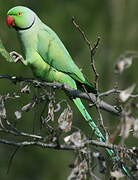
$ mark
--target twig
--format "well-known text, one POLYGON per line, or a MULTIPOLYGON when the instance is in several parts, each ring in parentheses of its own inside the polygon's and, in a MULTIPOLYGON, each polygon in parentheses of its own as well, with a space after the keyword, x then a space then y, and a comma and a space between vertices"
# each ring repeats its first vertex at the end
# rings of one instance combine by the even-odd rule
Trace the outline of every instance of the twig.
MULTIPOLYGON (((11 134, 15 136, 20 136, 29 137, 35 139, 37 139, 37 141, 33 142, 28 141, 20 142, 20 143, 12 141, 8 141, 4 139, 0 139, 0 143, 8 144, 10 145, 21 146, 36 145, 51 148, 49 147, 54 148, 56 148, 56 146, 54 143, 53 145, 49 144, 48 145, 44 143, 40 144, 42 143, 38 140, 42 140, 46 141, 48 138, 46 137, 34 134, 27 133, 23 132, 10 130, 6 129, 0 129, 0 132, 3 132, 11 134)), ((124 147, 118 146, 120 145, 115 145, 103 142, 96 140, 86 140, 82 146, 79 146, 79 148, 83 148, 86 144, 90 144, 105 148, 112 149, 116 149, 126 151, 130 151, 130 150, 124 147)), ((67 150, 74 150, 74 148, 78 148, 78 147, 74 145, 75 146, 70 145, 70 149, 69 146, 61 145, 60 146, 60 147, 65 148, 67 150)))
POLYGON ((72 17, 72 22, 77 29, 78 29, 87 45, 90 51, 90 61, 92 68, 93 71, 95 75, 95 81, 94 83, 97 90, 98 90, 98 81, 99 75, 96 70, 94 56, 99 45, 100 39, 99 35, 98 38, 96 42, 96 44, 95 42, 93 46, 92 47, 91 43, 86 36, 84 32, 80 27, 76 21, 74 17, 72 17))
POLYGON ((95 86, 98 91, 98 83, 99 75, 96 70, 95 62, 94 57, 95 54, 97 49, 98 49, 98 46, 100 41, 100 37, 98 36, 96 43, 95 42, 92 48, 91 46, 91 52, 90 50, 91 54, 91 65, 93 70, 95 74, 95 86))
MULTIPOLYGON (((122 92, 124 90, 119 90, 114 88, 112 89, 99 94, 98 96, 100 97, 105 96, 107 96, 111 94, 118 94, 122 92)), ((130 94, 130 97, 133 98, 137 98, 138 96, 138 94, 130 94)))
MULTIPOLYGON (((105 134, 107 135, 107 133, 106 129, 104 125, 103 117, 98 105, 96 105, 96 108, 99 115, 100 126, 103 128, 105 134)), ((106 137, 106 139, 107 139, 107 138, 106 137)))
POLYGON ((14 130, 2 129, 0 127, 0 132, 3 132, 11 134, 15 136, 21 136, 28 137, 41 140, 46 140, 46 137, 38 136, 40 135, 31 134, 23 132, 17 130, 16 132, 15 130, 13 131, 14 130))
POLYGON ((121 91, 113 88, 113 89, 103 92, 99 94, 99 97, 106 96, 107 96, 114 93, 115 94, 116 93, 120 93, 121 91))
MULTIPOLYGON (((36 145, 45 147, 50 148, 57 148, 55 144, 48 144, 42 143, 38 140, 44 140, 45 141, 49 138, 47 137, 34 134, 27 133, 18 131, 17 129, 16 131, 5 129, 0 129, 0 132, 3 132, 11 134, 15 136, 22 136, 31 138, 36 140, 38 141, 32 142, 34 141, 25 141, 21 142, 9 141, 5 139, 0 139, 0 143, 1 143, 17 146, 23 146, 36 145)), ((79 146, 79 148, 83 148, 87 143, 87 145, 90 144, 105 148, 112 149, 116 149, 126 151, 130 151, 127 148, 116 145, 111 144, 104 142, 103 142, 96 140, 86 140, 82 146, 79 146)), ((64 145, 60 145, 61 148, 65 148, 65 150, 73 150, 77 148, 78 148, 78 147, 74 145, 72 146, 73 145, 68 146, 64 145)))

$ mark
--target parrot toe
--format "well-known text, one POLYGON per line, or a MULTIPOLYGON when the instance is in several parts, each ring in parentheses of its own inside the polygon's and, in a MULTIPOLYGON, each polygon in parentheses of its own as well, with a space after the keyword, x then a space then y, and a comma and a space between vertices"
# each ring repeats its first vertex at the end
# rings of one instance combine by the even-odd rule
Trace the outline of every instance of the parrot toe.
POLYGON ((23 59, 22 55, 21 55, 15 51, 13 51, 9 53, 13 60, 13 62, 17 63, 17 62, 21 61, 22 63, 23 59))

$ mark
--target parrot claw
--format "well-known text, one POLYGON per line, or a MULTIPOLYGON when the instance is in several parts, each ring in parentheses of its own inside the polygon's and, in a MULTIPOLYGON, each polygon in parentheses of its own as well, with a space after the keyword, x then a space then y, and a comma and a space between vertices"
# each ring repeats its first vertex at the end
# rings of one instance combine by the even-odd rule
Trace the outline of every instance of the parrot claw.
POLYGON ((17 63, 19 61, 23 62, 21 61, 23 61, 23 57, 18 53, 15 51, 13 51, 9 53, 12 58, 13 58, 13 62, 17 63))

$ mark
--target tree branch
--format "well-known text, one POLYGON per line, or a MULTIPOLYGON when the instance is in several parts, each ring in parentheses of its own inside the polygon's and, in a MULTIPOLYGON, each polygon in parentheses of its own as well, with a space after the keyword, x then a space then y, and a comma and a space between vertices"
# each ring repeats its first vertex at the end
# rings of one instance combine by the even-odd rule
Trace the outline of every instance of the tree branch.
POLYGON ((119 116, 120 115, 120 111, 113 106, 98 98, 98 101, 96 95, 92 93, 89 93, 83 92, 79 90, 74 89, 70 87, 66 84, 64 84, 56 82, 51 83, 42 81, 38 81, 37 79, 30 78, 26 78, 14 76, 6 75, 0 75, 0 79, 7 79, 11 81, 16 84, 18 82, 28 82, 33 84, 35 88, 36 87, 51 87, 55 89, 61 89, 63 90, 72 97, 74 98, 77 97, 88 100, 89 101, 93 103, 94 104, 96 104, 97 103, 99 108, 103 110, 119 116))
POLYGON ((75 150, 76 148, 76 146, 74 145, 67 145, 61 144, 60 146, 56 144, 52 143, 49 143, 49 144, 38 141, 27 141, 17 142, 5 139, 0 138, 0 143, 1 143, 5 144, 19 147, 21 146, 25 147, 23 146, 33 146, 33 145, 42 147, 46 148, 50 148, 60 150, 75 150))
MULTIPOLYGON (((124 147, 118 146, 120 145, 115 145, 99 141, 95 140, 87 140, 82 144, 84 145, 79 146, 68 144, 70 145, 64 144, 48 143, 46 143, 38 141, 25 141, 17 142, 5 139, 0 138, 0 143, 9 145, 14 146, 20 147, 21 145, 22 147, 29 146, 37 146, 45 148, 50 148, 58 150, 75 150, 83 148, 87 145, 89 144, 103 148, 114 149, 112 150, 116 149, 122 151, 124 151, 128 153, 133 153, 133 148, 129 149, 124 147)), ((33 135, 36 136, 37 138, 37 135, 33 135)), ((42 137, 43 139, 45 138, 43 137, 42 137)))

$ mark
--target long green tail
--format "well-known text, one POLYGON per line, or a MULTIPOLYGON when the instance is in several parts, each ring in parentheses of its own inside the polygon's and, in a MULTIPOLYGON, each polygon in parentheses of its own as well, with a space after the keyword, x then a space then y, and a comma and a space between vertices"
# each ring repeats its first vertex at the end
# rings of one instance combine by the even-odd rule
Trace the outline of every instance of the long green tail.
MULTIPOLYGON (((92 129, 99 140, 103 142, 106 142, 106 140, 102 133, 100 131, 90 115, 87 111, 83 104, 82 103, 80 99, 81 98, 77 98, 73 99, 74 102, 81 113, 85 119, 89 124, 89 125, 92 129)), ((108 153, 113 159, 114 160, 119 160, 120 158, 116 156, 115 152, 113 150, 106 148, 106 150, 108 153)), ((123 165, 122 166, 123 171, 131 180, 132 178, 129 172, 128 173, 128 169, 123 165)))

